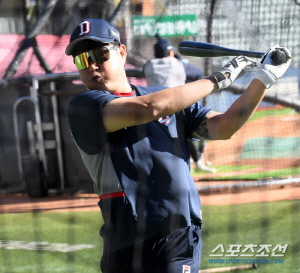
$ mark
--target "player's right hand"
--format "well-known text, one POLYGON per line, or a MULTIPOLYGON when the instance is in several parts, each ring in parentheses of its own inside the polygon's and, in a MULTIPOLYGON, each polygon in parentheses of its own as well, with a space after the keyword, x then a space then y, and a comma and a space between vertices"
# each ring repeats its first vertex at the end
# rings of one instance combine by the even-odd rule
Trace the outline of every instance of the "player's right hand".
POLYGON ((274 46, 269 49, 262 58, 261 62, 261 66, 259 70, 257 72, 255 78, 259 80, 268 88, 278 79, 286 72, 290 65, 291 61, 291 54, 287 48, 278 46, 274 46), (287 61, 284 63, 279 65, 275 63, 272 59, 272 55, 276 49, 280 49, 280 50, 284 51, 287 56, 287 61))
POLYGON ((212 73, 212 75, 215 79, 219 88, 219 89, 223 89, 227 87, 233 83, 237 78, 241 77, 245 73, 244 68, 247 66, 255 67, 256 65, 257 67, 256 62, 249 58, 245 56, 238 56, 226 64, 220 71, 212 73))

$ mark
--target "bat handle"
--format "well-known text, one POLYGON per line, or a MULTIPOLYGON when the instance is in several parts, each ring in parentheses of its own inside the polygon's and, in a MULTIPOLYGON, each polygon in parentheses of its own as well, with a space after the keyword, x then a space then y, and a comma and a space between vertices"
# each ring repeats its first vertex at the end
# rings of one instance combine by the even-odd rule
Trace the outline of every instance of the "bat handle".
POLYGON ((280 65, 286 62, 288 58, 287 54, 282 50, 280 49, 276 49, 273 53, 271 57, 274 62, 278 65, 280 65))

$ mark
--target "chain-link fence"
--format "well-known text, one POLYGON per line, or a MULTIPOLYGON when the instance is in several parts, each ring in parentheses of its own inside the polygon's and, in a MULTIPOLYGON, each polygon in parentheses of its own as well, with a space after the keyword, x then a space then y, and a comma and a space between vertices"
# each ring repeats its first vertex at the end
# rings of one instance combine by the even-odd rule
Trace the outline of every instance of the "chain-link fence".
MULTIPOLYGON (((44 196, 48 193, 63 194, 93 191, 93 185, 74 144, 67 125, 66 108, 70 98, 86 89, 81 83, 72 59, 64 54, 72 30, 82 19, 94 17, 110 20, 120 31, 122 42, 127 46, 128 52, 126 67, 129 82, 136 85, 147 86, 143 74, 143 65, 154 57, 153 46, 156 42, 155 33, 169 40, 176 49, 182 40, 207 42, 235 49, 265 51, 271 46, 277 45, 286 46, 293 56, 290 70, 267 93, 265 100, 247 124, 231 140, 207 142, 199 155, 204 164, 215 172, 195 168, 194 162, 191 162, 191 171, 200 194, 238 192, 248 189, 249 195, 241 197, 231 195, 231 200, 252 198, 248 196, 260 194, 262 202, 264 193, 250 192, 255 188, 261 187, 280 191, 289 185, 298 186, 300 171, 300 144, 299 89, 300 75, 299 71, 300 5, 296 0, 209 0, 95 1, 23 1, 27 6, 19 6, 14 15, 10 15, 8 6, 0 12, 8 12, 5 18, 2 13, 0 36, 0 76, 1 80, 0 95, 0 193, 28 193, 33 197, 44 196), (39 30, 35 24, 38 21, 42 26, 39 30), (38 142, 44 144, 43 149, 37 146, 38 142)), ((292 250, 286 268, 281 272, 297 272, 299 248, 295 228, 297 221, 295 216, 288 224, 288 215, 298 215, 297 201, 291 205, 275 204, 246 206, 240 205, 226 206, 204 208, 207 224, 204 228, 203 268, 216 267, 216 261, 212 265, 208 259, 212 251, 224 240, 223 247, 241 243, 245 245, 256 244, 290 245, 292 250), (216 233, 215 226, 223 229, 225 235, 214 239, 216 233), (278 209, 278 215, 271 212, 272 205, 278 209), (249 236, 242 237, 247 233, 247 225, 252 228, 249 236), (282 229, 274 219, 286 228, 282 229), (288 231, 290 236, 281 236, 288 231), (256 211, 253 216, 249 211, 256 211), (250 218, 243 217, 248 213, 250 218), (237 231, 239 238, 234 237, 237 231)), ((254 76, 256 69, 250 69, 232 88, 212 94, 202 103, 216 111, 224 112, 246 87, 254 76)), ((2 260, 0 264, 0 272, 17 272, 12 269, 19 251, 11 254, 7 241, 12 240, 20 241, 22 236, 13 234, 8 230, 10 215, 5 222, 5 232, 0 233, 2 260)), ((218 69, 228 61, 230 57, 203 58, 180 56, 182 60, 200 68, 204 76, 218 69)), ((49 272, 38 251, 37 267, 29 272, 49 272)), ((77 223, 76 215, 70 215, 67 230, 71 235, 77 223)), ((35 225, 35 232, 40 235, 30 239, 38 241, 55 239, 45 239, 47 230, 41 235, 38 230, 39 226, 35 225)), ((83 257, 69 255, 63 262, 71 265, 83 257)), ((82 272, 96 272, 87 262, 82 272)), ((277 268, 266 266, 266 272, 282 271, 277 268)), ((75 239, 69 235, 67 243, 72 244, 75 239)), ((94 260, 90 252, 86 260, 94 260)), ((34 220, 39 219, 39 214, 34 214, 34 220)), ((46 259, 51 260, 51 255, 45 254, 46 259)), ((30 268, 31 264, 24 262, 30 268)))

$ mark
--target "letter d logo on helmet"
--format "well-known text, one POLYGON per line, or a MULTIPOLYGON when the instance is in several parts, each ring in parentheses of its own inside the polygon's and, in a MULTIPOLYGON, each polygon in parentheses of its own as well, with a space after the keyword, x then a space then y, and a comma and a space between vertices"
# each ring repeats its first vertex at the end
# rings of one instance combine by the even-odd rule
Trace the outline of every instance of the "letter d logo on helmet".
POLYGON ((90 22, 86 21, 84 21, 79 24, 80 30, 79 36, 85 35, 86 34, 90 32, 90 22))

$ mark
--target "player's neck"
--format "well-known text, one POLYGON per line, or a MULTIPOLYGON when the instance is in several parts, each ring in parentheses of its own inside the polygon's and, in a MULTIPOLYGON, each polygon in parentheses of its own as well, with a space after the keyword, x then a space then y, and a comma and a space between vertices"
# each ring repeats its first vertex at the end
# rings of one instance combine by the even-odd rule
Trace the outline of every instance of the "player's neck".
POLYGON ((132 92, 132 88, 129 84, 128 81, 127 83, 123 85, 119 85, 120 88, 118 88, 113 91, 111 92, 115 94, 117 94, 115 93, 120 94, 124 94, 132 92))

